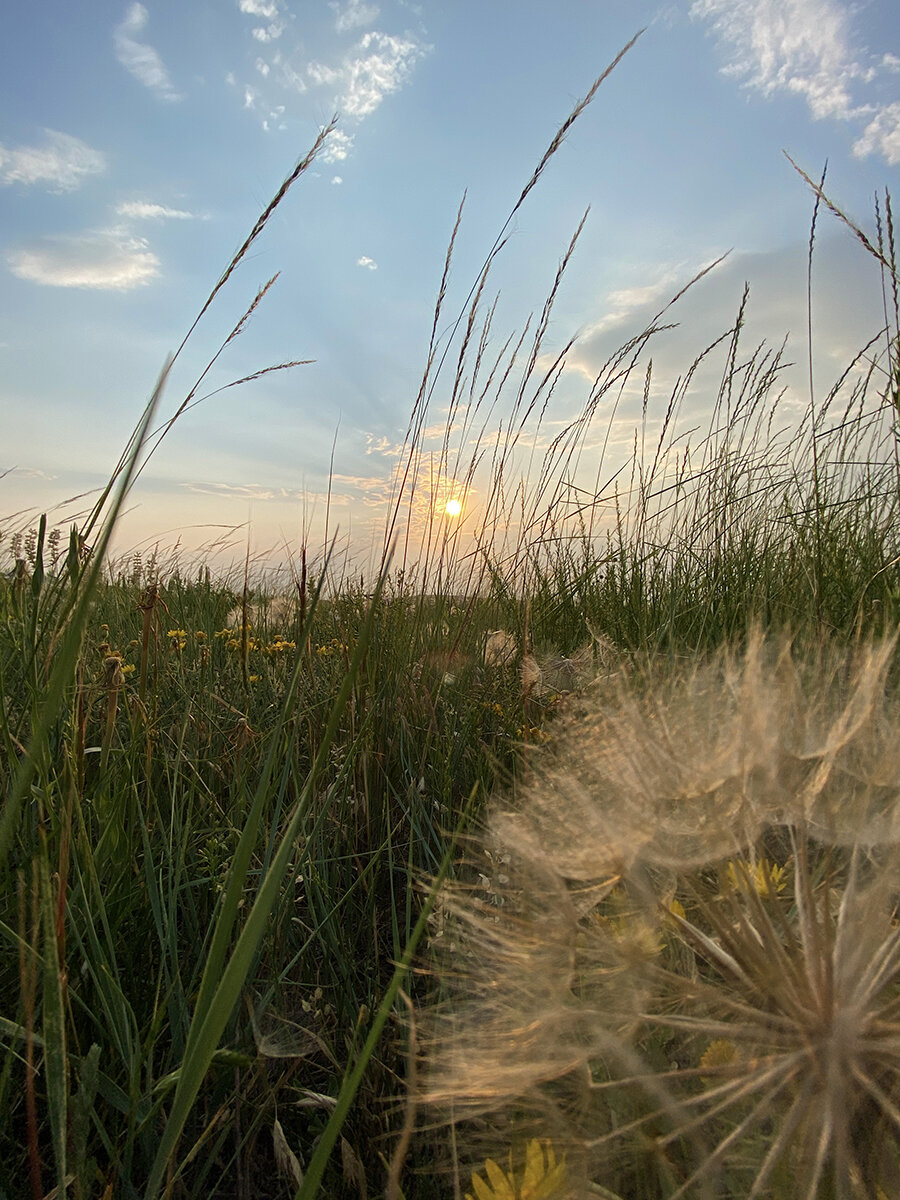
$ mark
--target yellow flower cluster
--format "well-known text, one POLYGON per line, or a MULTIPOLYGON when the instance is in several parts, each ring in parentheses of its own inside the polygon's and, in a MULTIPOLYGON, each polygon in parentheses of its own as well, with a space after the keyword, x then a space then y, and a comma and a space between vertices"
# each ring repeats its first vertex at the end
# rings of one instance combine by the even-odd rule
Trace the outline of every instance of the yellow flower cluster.
POLYGON ((282 654, 286 651, 296 649, 296 643, 291 640, 287 640, 278 635, 271 643, 262 647, 263 653, 268 655, 277 656, 282 654))
POLYGON ((321 645, 316 648, 316 653, 318 657, 324 658, 333 656, 337 654, 345 654, 349 652, 351 647, 337 638, 333 638, 330 642, 321 645))
POLYGON ((726 882, 732 891, 746 891, 752 889, 758 896, 770 896, 781 892, 785 886, 785 868, 760 857, 752 864, 742 860, 728 862, 725 874, 726 882))
POLYGON ((517 737, 523 741, 538 743, 544 743, 549 739, 549 735, 544 732, 540 727, 526 724, 517 728, 517 737))

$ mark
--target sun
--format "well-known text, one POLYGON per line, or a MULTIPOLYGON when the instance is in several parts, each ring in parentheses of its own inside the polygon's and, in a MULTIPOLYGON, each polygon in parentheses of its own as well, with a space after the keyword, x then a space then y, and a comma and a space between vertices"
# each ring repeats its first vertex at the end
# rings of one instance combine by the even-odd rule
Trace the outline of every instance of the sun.
POLYGON ((460 500, 455 498, 451 498, 446 501, 445 510, 446 514, 451 517, 455 517, 459 516, 462 510, 462 505, 460 500))

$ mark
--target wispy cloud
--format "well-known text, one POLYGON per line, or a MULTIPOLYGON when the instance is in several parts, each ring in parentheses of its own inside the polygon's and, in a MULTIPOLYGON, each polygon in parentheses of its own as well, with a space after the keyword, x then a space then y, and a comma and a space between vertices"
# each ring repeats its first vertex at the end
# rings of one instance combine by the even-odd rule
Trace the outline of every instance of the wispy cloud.
POLYGON ((14 466, 8 469, 8 473, 18 474, 27 478, 34 478, 49 481, 53 481, 57 479, 58 475, 54 473, 50 473, 38 468, 14 466))
POLYGON ((21 183, 27 185, 42 184, 54 192, 71 191, 78 187, 87 176, 104 172, 106 164, 104 155, 76 137, 46 128, 43 145, 8 148, 0 144, 0 184, 21 183))
POLYGON ((149 19, 148 9, 140 3, 132 3, 124 18, 114 31, 113 37, 117 59, 137 80, 165 101, 176 101, 182 98, 172 85, 167 71, 157 51, 149 44, 139 41, 137 37, 145 28, 149 19))
POLYGON ((255 26, 251 31, 252 37, 259 42, 265 44, 276 40, 281 37, 285 28, 284 17, 284 7, 281 0, 239 0, 238 7, 243 14, 267 21, 267 25, 255 26))
POLYGON ((227 498, 247 499, 261 501, 280 499, 298 499, 302 493, 255 483, 237 485, 217 482, 184 482, 180 486, 194 493, 227 498))
POLYGON ((174 209, 160 204, 142 201, 133 201, 120 204, 115 210, 116 214, 123 217, 142 220, 160 220, 164 219, 187 220, 195 219, 195 214, 185 210, 174 209))
POLYGON ((264 27, 255 27, 252 31, 252 36, 258 41, 264 44, 276 40, 281 37, 284 30, 283 25, 278 22, 274 22, 269 25, 264 27))
POLYGON ((900 101, 883 107, 878 110, 866 127, 861 137, 854 143, 853 152, 858 157, 866 157, 872 153, 879 153, 891 167, 900 164, 900 101))
POLYGON ((111 229, 88 232, 76 235, 52 235, 14 251, 8 257, 9 268, 18 278, 46 286, 106 290, 127 291, 148 283, 159 274, 159 260, 150 250, 146 241, 132 236, 122 230, 111 229))
POLYGON ((310 80, 315 84, 334 86, 337 91, 337 106, 346 114, 360 119, 369 115, 377 109, 385 95, 398 91, 407 81, 416 62, 429 52, 430 48, 412 37, 396 37, 374 31, 365 34, 338 66, 317 62, 310 63, 307 69, 310 80))
POLYGON ((329 136, 319 156, 322 162, 332 164, 343 161, 347 158, 353 145, 354 137, 336 128, 329 136))
POLYGON ((603 306, 605 310, 602 316, 583 331, 582 338, 587 339, 626 324, 635 313, 662 300, 669 298, 682 274, 674 268, 667 267, 649 284, 614 290, 607 296, 603 306))
POLYGON ((399 458, 404 448, 402 443, 392 441, 385 436, 377 437, 370 433, 365 433, 366 440, 365 455, 375 454, 382 457, 393 458, 399 458))
POLYGON ((770 96, 779 91, 803 96, 813 119, 831 118, 846 121, 867 120, 866 129, 853 148, 858 157, 879 152, 892 166, 900 161, 900 104, 879 102, 874 88, 880 75, 894 72, 893 55, 876 55, 856 45, 852 26, 853 8, 836 0, 695 0, 690 9, 691 17, 708 20, 730 57, 724 72, 744 79, 745 85, 770 96))
POLYGON ((279 7, 278 3, 271 0, 239 0, 238 8, 242 13, 265 19, 274 19, 278 17, 279 13, 279 7))
POLYGON ((340 34, 372 23, 378 16, 380 11, 377 5, 365 3, 364 0, 348 0, 344 5, 334 0, 330 0, 329 7, 336 13, 335 28, 340 34))
POLYGON ((391 478, 353 475, 334 472, 333 478, 335 483, 348 487, 351 491, 354 499, 367 507, 379 508, 383 506, 391 499, 392 489, 391 478))
POLYGON ((254 483, 234 484, 216 481, 185 481, 178 484, 181 488, 194 494, 211 496, 221 500, 229 500, 295 504, 300 501, 307 510, 323 506, 344 506, 352 503, 355 498, 334 489, 318 492, 308 487, 300 489, 254 483))
POLYGON ((267 117, 263 119, 262 124, 263 129, 268 132, 274 127, 281 131, 288 128, 282 119, 285 111, 284 105, 278 105, 271 109, 267 117))
POLYGON ((361 256, 356 263, 357 266, 373 271, 377 270, 377 263, 369 257, 365 256, 361 256))

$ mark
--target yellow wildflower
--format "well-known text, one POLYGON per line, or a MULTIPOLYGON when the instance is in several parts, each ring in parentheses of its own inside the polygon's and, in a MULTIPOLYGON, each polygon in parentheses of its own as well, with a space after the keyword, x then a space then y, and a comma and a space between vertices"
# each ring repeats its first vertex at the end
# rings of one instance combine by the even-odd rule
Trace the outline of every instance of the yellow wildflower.
POLYGON ((729 861, 726 868, 726 879, 731 889, 735 891, 752 887, 759 896, 773 895, 783 890, 785 883, 785 868, 771 863, 764 857, 760 857, 755 863, 751 864, 743 860, 729 861))
MULTIPOLYGON (((733 1066, 740 1062, 740 1055, 736 1044, 728 1039, 716 1039, 711 1041, 700 1060, 700 1067, 714 1072, 718 1068, 733 1066)), ((701 1076, 704 1087, 714 1087, 721 1082, 721 1073, 701 1076)))
POLYGON ((565 1159, 557 1161, 551 1144, 542 1142, 535 1138, 528 1142, 525 1153, 525 1161, 521 1176, 517 1178, 511 1149, 509 1171, 503 1171, 493 1159, 487 1159, 483 1168, 487 1181, 473 1171, 472 1177, 473 1193, 466 1192, 466 1200, 560 1200, 568 1194, 568 1183, 565 1159))

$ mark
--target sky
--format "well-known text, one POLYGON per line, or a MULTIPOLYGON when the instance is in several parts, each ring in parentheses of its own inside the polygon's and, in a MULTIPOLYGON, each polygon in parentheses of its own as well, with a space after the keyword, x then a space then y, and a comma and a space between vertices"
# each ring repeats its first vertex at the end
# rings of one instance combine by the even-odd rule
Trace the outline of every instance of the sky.
MULTIPOLYGON (((165 382, 158 423, 175 413, 262 287, 278 278, 205 375, 190 407, 155 448, 133 490, 117 541, 119 551, 173 546, 276 560, 331 533, 362 554, 380 540, 426 358, 447 245, 463 195, 465 203, 438 331, 442 353, 493 242, 561 122, 635 33, 645 31, 599 89, 511 223, 485 289, 484 311, 498 294, 489 354, 540 312, 573 233, 590 209, 558 294, 538 366, 576 337, 532 444, 532 459, 583 406, 602 363, 704 267, 728 254, 666 317, 680 326, 653 343, 654 406, 704 346, 730 326, 748 281, 747 336, 787 346, 792 361, 807 362, 807 253, 814 196, 785 155, 816 179, 827 165, 826 193, 870 232, 875 194, 900 184, 900 17, 894 0, 675 0, 515 0, 152 0, 148 3, 46 1, 9 7, 0 50, 0 553, 42 513, 63 529, 87 509, 108 478, 169 356, 176 351, 219 277, 280 185, 335 114, 338 123, 194 330, 165 382), (290 360, 305 364, 234 386, 228 384, 290 360)), ((823 212, 817 226, 813 281, 815 386, 824 390, 883 320, 879 278, 873 263, 838 220, 823 212)), ((457 332, 426 416, 423 448, 438 454, 449 422, 463 462, 482 434, 450 410, 457 332)), ((617 412, 615 434, 587 445, 589 477, 613 473, 640 406, 617 412)), ((491 481, 473 478, 459 521, 473 520, 491 481)), ((688 419, 710 402, 699 387, 686 400, 688 419)), ((801 407, 809 372, 804 364, 792 384, 801 407)), ((507 398, 499 396, 492 419, 506 421, 507 398)))

